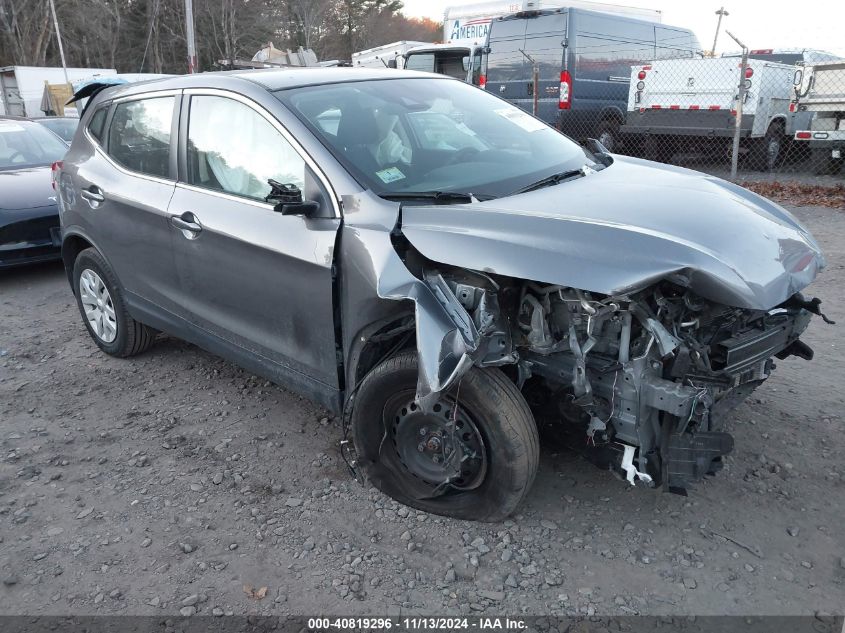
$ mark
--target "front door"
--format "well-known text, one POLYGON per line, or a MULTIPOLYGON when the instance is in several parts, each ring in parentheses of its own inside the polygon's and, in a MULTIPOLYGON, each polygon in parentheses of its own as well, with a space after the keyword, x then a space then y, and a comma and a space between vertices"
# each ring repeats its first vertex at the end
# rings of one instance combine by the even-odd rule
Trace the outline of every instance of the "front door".
POLYGON ((187 96, 182 119, 183 141, 180 177, 169 210, 171 229, 176 237, 174 251, 183 291, 185 308, 195 330, 201 331, 212 350, 232 357, 257 373, 278 375, 282 382, 325 402, 319 391, 331 392, 339 387, 333 305, 333 257, 336 233, 340 223, 329 194, 304 159, 304 153, 271 115, 253 103, 239 97, 196 93, 187 96), (280 214, 264 198, 271 192, 270 179, 302 190, 304 199, 318 201, 320 210, 310 217, 280 214))

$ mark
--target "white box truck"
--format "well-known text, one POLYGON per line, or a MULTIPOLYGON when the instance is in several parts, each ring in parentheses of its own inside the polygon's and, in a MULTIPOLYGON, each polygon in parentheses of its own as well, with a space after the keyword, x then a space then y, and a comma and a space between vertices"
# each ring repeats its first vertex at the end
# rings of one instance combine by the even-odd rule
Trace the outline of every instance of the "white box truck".
MULTIPOLYGON (((65 71, 60 67, 0 66, 0 114, 36 118, 45 116, 40 109, 43 95, 45 82, 49 84, 60 84, 65 82, 65 71)), ((116 75, 116 69, 87 68, 67 68, 67 80, 72 84, 80 80, 91 79, 102 76, 116 75)))
POLYGON ((819 174, 832 174, 838 172, 845 163, 845 60, 840 60, 812 65, 796 71, 794 79, 796 96, 791 108, 812 116, 809 125, 795 131, 794 140, 798 143, 809 145, 811 153, 811 161, 815 172, 819 174))

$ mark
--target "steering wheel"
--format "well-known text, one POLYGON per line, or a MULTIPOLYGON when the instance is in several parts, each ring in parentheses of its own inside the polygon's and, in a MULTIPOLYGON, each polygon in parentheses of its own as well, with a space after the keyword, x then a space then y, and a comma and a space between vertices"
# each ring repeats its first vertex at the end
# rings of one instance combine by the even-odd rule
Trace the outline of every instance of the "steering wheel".
POLYGON ((466 147, 457 151, 451 158, 448 163, 450 165, 467 159, 480 153, 479 149, 472 147, 466 147))

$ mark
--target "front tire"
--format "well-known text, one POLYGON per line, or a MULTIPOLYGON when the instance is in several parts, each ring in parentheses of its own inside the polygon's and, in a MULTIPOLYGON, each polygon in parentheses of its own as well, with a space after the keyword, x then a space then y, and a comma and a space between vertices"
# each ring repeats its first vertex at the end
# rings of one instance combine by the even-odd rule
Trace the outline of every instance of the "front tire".
POLYGON ((127 311, 120 287, 114 274, 100 253, 95 248, 89 248, 82 251, 74 261, 73 276, 74 290, 81 316, 89 334, 100 349, 110 355, 118 357, 129 357, 147 350, 153 343, 155 336, 155 330, 134 320, 127 311))
POLYGON ((462 519, 494 522, 504 519, 519 506, 533 483, 539 463, 539 437, 532 413, 518 389, 499 369, 474 367, 436 403, 430 413, 424 413, 414 401, 419 373, 416 352, 406 352, 385 361, 370 372, 361 384, 352 413, 352 430, 359 461, 372 483, 380 490, 403 504, 431 513, 462 519))

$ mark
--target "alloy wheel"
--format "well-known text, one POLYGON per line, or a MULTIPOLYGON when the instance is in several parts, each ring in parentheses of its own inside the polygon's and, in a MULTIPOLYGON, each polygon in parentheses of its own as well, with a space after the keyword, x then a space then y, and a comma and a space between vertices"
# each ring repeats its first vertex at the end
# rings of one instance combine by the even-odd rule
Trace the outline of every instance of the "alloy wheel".
POLYGON ((99 339, 106 343, 112 343, 117 336, 117 324, 113 302, 106 286, 100 276, 94 271, 90 269, 84 269, 80 276, 79 284, 80 298, 86 318, 91 329, 99 339))

